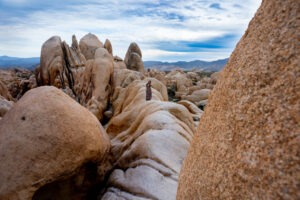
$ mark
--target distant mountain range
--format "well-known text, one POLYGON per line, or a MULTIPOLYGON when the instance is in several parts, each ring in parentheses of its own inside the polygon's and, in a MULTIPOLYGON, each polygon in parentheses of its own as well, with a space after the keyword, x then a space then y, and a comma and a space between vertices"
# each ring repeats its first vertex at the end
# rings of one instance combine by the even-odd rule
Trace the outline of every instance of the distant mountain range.
POLYGON ((32 70, 33 69, 40 63, 40 59, 39 57, 27 58, 9 57, 10 56, 0 56, 0 69, 3 69, 17 67, 24 68, 32 70))
MULTIPOLYGON (((151 68, 158 69, 164 71, 169 71, 173 69, 179 68, 183 70, 191 70, 193 69, 207 71, 218 71, 222 69, 224 67, 228 60, 228 58, 220 60, 210 62, 198 60, 187 62, 183 61, 173 62, 148 61, 144 61, 144 64, 145 68, 151 68)), ((0 69, 3 69, 17 67, 24 68, 32 70, 33 69, 38 65, 40 61, 40 57, 27 58, 23 58, 4 56, 0 56, 0 69)))
POLYGON ((144 61, 144 64, 145 68, 153 68, 158 69, 164 71, 169 71, 176 68, 179 68, 183 70, 189 70, 189 71, 193 69, 207 71, 218 71, 222 69, 226 64, 228 60, 228 58, 224 59, 209 62, 205 61, 197 60, 188 62, 182 61, 174 62, 170 62, 150 61, 144 61))

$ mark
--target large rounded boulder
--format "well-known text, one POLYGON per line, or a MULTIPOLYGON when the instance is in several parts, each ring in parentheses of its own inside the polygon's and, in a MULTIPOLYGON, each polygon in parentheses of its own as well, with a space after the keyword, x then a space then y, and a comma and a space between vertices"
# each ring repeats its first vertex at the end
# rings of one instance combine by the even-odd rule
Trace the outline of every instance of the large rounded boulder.
POLYGON ((77 198, 81 195, 80 191, 93 182, 93 178, 97 176, 97 170, 108 152, 110 147, 110 142, 108 137, 96 117, 87 110, 61 91, 51 86, 45 86, 30 90, 25 94, 3 118, 0 122, 0 199, 14 200, 19 199, 25 200, 34 199, 50 199, 61 199, 65 197, 77 198))
POLYGON ((177 200, 195 199, 300 199, 300 125, 300 89, 299 22, 299 2, 294 0, 279 1, 275 0, 263 0, 261 6, 230 58, 209 98, 209 102, 202 117, 197 133, 194 138, 190 149, 181 171, 177 196, 177 200))

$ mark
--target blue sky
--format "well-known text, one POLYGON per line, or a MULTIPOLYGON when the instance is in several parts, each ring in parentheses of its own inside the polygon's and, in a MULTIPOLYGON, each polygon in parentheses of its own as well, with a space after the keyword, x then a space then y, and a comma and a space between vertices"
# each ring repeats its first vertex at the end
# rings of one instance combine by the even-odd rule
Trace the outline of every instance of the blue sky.
POLYGON ((177 61, 182 60, 188 61, 193 60, 214 60, 228 57, 247 27, 249 22, 254 15, 260 4, 261 0, 163 0, 78 0, 0 0, 0 55, 5 55, 23 57, 38 57, 40 54, 41 44, 53 35, 58 35, 70 45, 72 34, 76 35, 78 40, 89 32, 96 34, 103 43, 107 37, 111 40, 115 56, 124 57, 130 43, 134 41, 138 43, 143 53, 143 60, 177 61))

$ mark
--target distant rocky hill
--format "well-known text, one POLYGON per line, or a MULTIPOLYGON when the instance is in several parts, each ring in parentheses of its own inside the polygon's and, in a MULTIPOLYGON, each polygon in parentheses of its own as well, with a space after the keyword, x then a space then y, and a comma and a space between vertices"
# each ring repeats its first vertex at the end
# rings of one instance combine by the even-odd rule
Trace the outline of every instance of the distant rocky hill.
MULTIPOLYGON (((144 64, 145 68, 150 68, 159 69, 163 71, 171 71, 172 69, 179 68, 186 70, 199 69, 207 71, 218 71, 224 67, 228 60, 228 58, 224 59, 209 62, 205 61, 198 60, 187 62, 183 61, 173 62, 148 61, 144 61, 144 64)), ((37 57, 27 58, 23 58, 4 56, 0 56, 0 69, 6 68, 19 67, 28 69, 32 69, 36 67, 39 63, 41 58, 37 57)))
POLYGON ((33 69, 39 64, 40 60, 40 58, 39 57, 27 58, 10 57, 8 56, 0 56, 0 69, 10 68, 15 67, 19 67, 29 69, 33 69))
POLYGON ((169 71, 176 68, 180 68, 184 70, 201 69, 201 70, 210 71, 218 71, 222 69, 226 64, 228 60, 228 58, 224 59, 209 62, 205 61, 197 60, 188 62, 182 61, 174 62, 170 62, 150 61, 144 61, 144 64, 145 68, 153 68, 158 69, 164 71, 169 71))

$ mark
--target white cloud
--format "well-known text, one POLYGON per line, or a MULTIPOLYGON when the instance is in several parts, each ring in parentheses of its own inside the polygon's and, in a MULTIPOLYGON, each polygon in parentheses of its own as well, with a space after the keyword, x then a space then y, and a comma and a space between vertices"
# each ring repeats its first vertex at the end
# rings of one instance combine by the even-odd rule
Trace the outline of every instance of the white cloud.
MULTIPOLYGON (((131 42, 136 41, 142 49, 145 60, 168 59, 175 59, 178 55, 178 60, 201 59, 212 60, 227 57, 233 49, 227 48, 215 50, 208 50, 204 52, 170 52, 157 49, 157 44, 162 41, 191 41, 199 42, 231 34, 242 35, 260 2, 260 0, 244 0, 243 5, 235 6, 241 2, 237 0, 225 2, 220 0, 210 1, 173 1, 168 5, 160 5, 160 1, 151 2, 155 7, 142 5, 142 3, 149 4, 149 0, 137 1, 132 0, 120 1, 110 1, 108 2, 92 0, 87 4, 81 4, 69 5, 64 9, 49 9, 38 11, 29 12, 24 18, 19 18, 15 16, 9 19, 15 23, 0 25, 0 54, 6 54, 23 57, 39 56, 41 44, 53 35, 59 35, 64 40, 70 43, 72 34, 76 35, 78 40, 87 33, 91 32, 97 35, 102 42, 108 37, 112 42, 115 54, 124 57, 127 48, 131 42), (219 3, 223 10, 208 8, 211 3, 219 3)), ((24 0, 13 0, 12 2, 18 3, 25 2, 24 0)), ((80 0, 75 1, 79 4, 80 0)))

